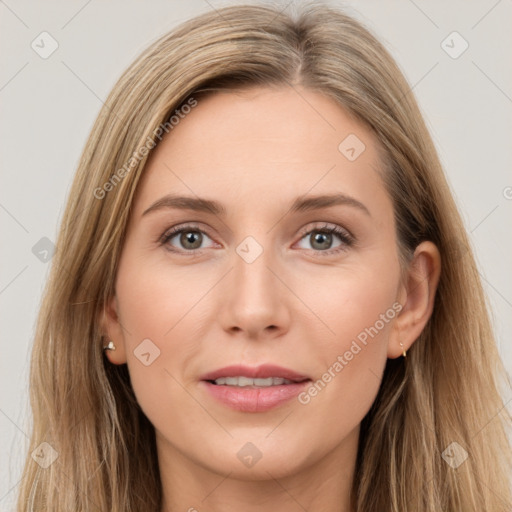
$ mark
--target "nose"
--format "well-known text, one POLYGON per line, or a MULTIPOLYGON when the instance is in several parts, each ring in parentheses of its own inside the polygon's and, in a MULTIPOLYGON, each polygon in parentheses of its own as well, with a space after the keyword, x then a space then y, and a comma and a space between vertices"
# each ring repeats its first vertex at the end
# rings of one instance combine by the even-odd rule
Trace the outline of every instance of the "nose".
POLYGON ((223 287, 223 296, 220 303, 219 319, 223 329, 231 334, 253 339, 266 339, 280 336, 289 329, 290 320, 289 297, 290 293, 279 277, 279 268, 270 250, 264 250, 256 260, 249 263, 235 252, 233 256, 233 269, 229 273, 223 287))

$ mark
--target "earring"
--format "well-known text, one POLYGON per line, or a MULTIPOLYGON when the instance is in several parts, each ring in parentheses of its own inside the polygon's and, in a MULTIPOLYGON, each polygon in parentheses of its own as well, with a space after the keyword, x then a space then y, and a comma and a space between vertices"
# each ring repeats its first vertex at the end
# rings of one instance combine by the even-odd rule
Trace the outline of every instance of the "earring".
POLYGON ((405 359, 406 355, 406 351, 404 347, 402 342, 399 343, 403 350, 403 354, 402 354, 405 359))
POLYGON ((110 341, 109 341, 107 345, 103 347, 103 350, 108 350, 115 351, 116 349, 114 342, 112 340, 110 341))

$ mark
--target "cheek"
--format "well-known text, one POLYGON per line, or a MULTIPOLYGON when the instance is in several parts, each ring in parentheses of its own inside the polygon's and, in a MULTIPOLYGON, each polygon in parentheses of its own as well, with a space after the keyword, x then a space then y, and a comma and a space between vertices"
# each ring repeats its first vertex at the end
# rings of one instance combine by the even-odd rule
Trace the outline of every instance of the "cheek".
POLYGON ((307 299, 308 303, 326 328, 325 334, 318 338, 325 341, 325 348, 330 347, 334 350, 347 350, 352 340, 358 339, 364 343, 366 334, 369 338, 368 329, 373 333, 370 339, 386 339, 391 324, 397 313, 392 307, 396 300, 400 273, 398 261, 392 254, 388 258, 384 255, 379 258, 368 258, 367 261, 348 263, 336 269, 330 268, 326 271, 318 272, 310 277, 301 279, 302 284, 300 294, 307 299), (373 326, 377 328, 378 334, 374 331, 373 326))
MULTIPOLYGON (((125 259, 120 266, 116 286, 119 308, 119 319, 123 327, 124 343, 131 382, 138 401, 143 409, 158 407, 158 398, 164 396, 164 388, 177 382, 170 377, 174 373, 173 366, 179 365, 184 352, 172 346, 173 339, 177 342, 180 338, 177 334, 194 298, 193 286, 188 287, 182 282, 183 278, 172 274, 155 265, 142 264, 138 265, 136 259, 125 259)), ((187 344, 187 337, 182 337, 183 344, 187 344)))
POLYGON ((172 340, 174 332, 179 329, 181 323, 186 320, 211 285, 201 273, 193 270, 193 266, 187 267, 180 267, 164 260, 152 263, 142 262, 139 266, 136 261, 127 261, 120 267, 118 280, 116 288, 121 301, 120 305, 122 316, 126 329, 125 335, 130 345, 139 343, 144 338, 151 338, 158 344, 167 344, 172 340))
POLYGON ((390 332, 400 306, 396 302, 397 283, 399 278, 399 265, 391 259, 385 264, 373 264, 348 270, 344 269, 337 274, 331 274, 328 279, 317 281, 318 285, 324 284, 320 291, 312 296, 312 309, 317 312, 328 330, 322 328, 323 336, 311 334, 315 341, 315 351, 317 359, 321 363, 315 376, 316 380, 300 399, 301 403, 315 409, 315 414, 320 428, 322 421, 334 420, 339 430, 348 431, 359 423, 369 410, 377 394, 387 357, 387 347, 390 332))
POLYGON ((198 321, 209 304, 207 293, 219 279, 217 273, 200 271, 193 265, 187 266, 171 265, 164 256, 155 261, 145 262, 135 256, 121 261, 116 285, 130 379, 139 405, 155 426, 165 426, 176 420, 171 410, 181 407, 188 409, 194 402, 184 388, 193 376, 193 363, 205 349, 202 340, 206 338, 206 331, 211 325, 211 321, 198 321), (172 401, 173 409, 164 406, 165 399, 172 401))

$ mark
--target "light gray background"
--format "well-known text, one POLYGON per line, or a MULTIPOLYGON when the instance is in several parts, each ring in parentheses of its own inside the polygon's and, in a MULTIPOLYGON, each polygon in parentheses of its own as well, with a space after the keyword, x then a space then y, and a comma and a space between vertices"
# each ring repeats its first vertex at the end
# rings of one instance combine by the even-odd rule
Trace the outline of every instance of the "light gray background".
MULTIPOLYGON (((178 23, 190 17, 234 2, 195 0, 186 2, 127 0, 109 1, 0 1, 0 37, 2 51, 0 69, 0 126, 2 182, 0 190, 0 217, 3 245, 0 270, 0 301, 3 334, 0 367, 0 510, 13 510, 28 433, 27 385, 29 354, 41 292, 50 267, 35 256, 31 248, 44 236, 54 241, 80 153, 102 103, 118 77, 142 49, 178 23), (48 59, 42 59, 30 46, 43 30, 49 32, 60 46, 48 59)), ((509 333, 512 327, 511 238, 512 183, 512 60, 512 0, 451 1, 437 0, 369 0, 331 3, 345 6, 348 13, 362 20, 381 39, 401 66, 422 108, 469 232, 493 312, 495 329, 508 372, 512 374, 512 351, 509 333), (446 53, 440 44, 455 30, 469 43, 469 48, 455 60, 446 53)), ((460 49, 458 41, 446 43, 460 49)), ((285 8, 289 2, 282 1, 278 3, 285 8)))

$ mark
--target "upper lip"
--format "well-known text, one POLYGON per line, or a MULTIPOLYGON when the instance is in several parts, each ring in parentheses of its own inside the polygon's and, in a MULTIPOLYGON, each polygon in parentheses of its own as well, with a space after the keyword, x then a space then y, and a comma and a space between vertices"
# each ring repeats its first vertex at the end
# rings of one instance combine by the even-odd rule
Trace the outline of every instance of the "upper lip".
POLYGON ((300 374, 290 369, 270 364, 263 364, 256 367, 250 367, 242 365, 231 365, 208 373, 201 376, 201 380, 208 381, 213 381, 222 377, 231 377, 244 376, 250 378, 261 378, 278 377, 297 382, 301 382, 305 380, 309 380, 308 376, 300 374))

